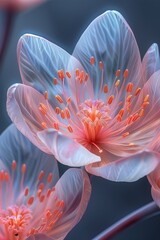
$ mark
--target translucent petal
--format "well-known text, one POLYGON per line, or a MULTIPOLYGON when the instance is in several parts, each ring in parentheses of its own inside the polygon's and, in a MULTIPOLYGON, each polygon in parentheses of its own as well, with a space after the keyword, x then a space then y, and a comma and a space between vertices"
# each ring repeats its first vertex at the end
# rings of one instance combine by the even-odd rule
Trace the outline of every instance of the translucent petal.
POLYGON ((114 181, 119 181, 130 182, 135 181, 141 178, 149 173, 154 170, 158 163, 159 156, 156 154, 148 152, 144 152, 144 153, 139 154, 131 156, 131 157, 120 159, 118 161, 114 161, 107 164, 105 161, 101 164, 101 167, 95 167, 91 165, 86 166, 86 170, 90 173, 94 175, 104 177, 102 178, 108 179, 114 181))
POLYGON ((114 11, 107 11, 95 19, 89 26, 83 34, 77 44, 73 53, 73 54, 81 63, 89 74, 91 79, 93 80, 93 84, 96 95, 100 89, 101 71, 99 67, 99 62, 102 61, 104 68, 104 80, 111 88, 117 70, 120 69, 121 71, 120 79, 123 79, 123 74, 126 68, 129 70, 129 75, 126 82, 131 81, 135 86, 143 84, 138 81, 140 80, 141 60, 139 50, 136 41, 132 32, 130 28, 122 16, 118 12, 114 11), (95 61, 94 67, 90 63, 90 57, 94 55, 95 61))
MULTIPOLYGON (((7 102, 7 110, 9 115, 11 119, 19 130, 34 144, 43 151, 47 153, 50 153, 40 140, 37 135, 37 131, 43 130, 42 123, 46 121, 46 120, 43 114, 39 111, 39 107, 40 103, 44 103, 48 109, 48 113, 53 116, 54 114, 53 110, 52 109, 42 95, 37 91, 34 88, 20 84, 16 84, 16 85, 11 86, 8 91, 7 102)), ((51 123, 47 121, 46 124, 51 124, 51 123)))
POLYGON ((151 45, 151 46, 146 53, 143 59, 142 64, 142 77, 144 82, 145 82, 150 78, 153 73, 159 70, 160 70, 160 63, 159 52, 158 45, 154 43, 154 44, 151 45))
POLYGON ((49 149, 52 154, 54 154, 55 158, 60 162, 66 165, 70 166, 74 166, 78 167, 79 166, 83 166, 87 164, 100 161, 100 157, 94 154, 93 154, 81 145, 72 139, 69 138, 54 130, 50 129, 51 130, 45 130, 38 133, 38 135, 41 140, 49 149))
MULTIPOLYGON (((79 222, 83 215, 87 207, 91 192, 91 187, 88 175, 83 170, 79 169, 69 169, 69 170, 65 172, 58 182, 55 187, 55 194, 59 199, 63 199, 64 203, 63 215, 62 216, 58 222, 56 223, 54 228, 50 231, 49 236, 54 237, 52 238, 60 240, 64 239, 68 232, 79 222)), ((52 204, 52 201, 50 201, 50 204, 52 204)))
POLYGON ((64 50, 56 45, 41 37, 29 34, 26 34, 21 37, 19 41, 17 50, 19 66, 22 79, 23 83, 32 86, 36 89, 42 93, 47 90, 51 101, 54 106, 54 100, 56 94, 62 94, 64 90, 63 84, 61 84, 61 80, 58 77, 58 70, 63 69, 65 77, 64 81, 65 91, 69 92, 68 86, 69 88, 68 80, 65 73, 68 69, 69 64, 69 70, 72 75, 74 70, 75 72, 76 67, 81 67, 78 61, 64 50), (58 84, 56 85, 53 84, 53 79, 58 78, 58 84))
POLYGON ((148 179, 150 183, 152 188, 151 189, 152 196, 157 205, 160 207, 160 163, 155 169, 155 170, 151 172, 148 176, 148 179))
POLYGON ((35 189, 35 184, 37 181, 40 171, 42 170, 46 173, 42 181, 47 182, 47 177, 50 172, 53 172, 54 179, 53 177, 52 185, 55 185, 59 177, 57 163, 53 156, 46 154, 33 145, 30 141, 19 132, 13 124, 3 132, 0 137, 0 157, 7 167, 7 168, 11 175, 12 169, 12 161, 15 160, 17 165, 16 172, 13 184, 13 190, 15 194, 15 201, 16 201, 22 189, 20 187, 21 183, 21 168, 23 163, 26 163, 27 169, 25 173, 23 191, 28 186, 30 190, 30 195, 35 189))

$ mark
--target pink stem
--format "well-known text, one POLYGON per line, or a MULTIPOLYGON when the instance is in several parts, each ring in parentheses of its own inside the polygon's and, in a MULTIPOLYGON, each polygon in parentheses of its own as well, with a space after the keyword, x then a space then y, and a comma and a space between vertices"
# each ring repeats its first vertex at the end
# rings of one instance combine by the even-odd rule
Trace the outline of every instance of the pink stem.
POLYGON ((116 223, 111 226, 107 229, 105 230, 94 238, 91 240, 108 240, 110 239, 118 233, 122 231, 126 228, 141 220, 143 220, 150 216, 154 213, 158 211, 159 211, 159 209, 155 202, 152 202, 142 207, 128 215, 120 220, 116 223))

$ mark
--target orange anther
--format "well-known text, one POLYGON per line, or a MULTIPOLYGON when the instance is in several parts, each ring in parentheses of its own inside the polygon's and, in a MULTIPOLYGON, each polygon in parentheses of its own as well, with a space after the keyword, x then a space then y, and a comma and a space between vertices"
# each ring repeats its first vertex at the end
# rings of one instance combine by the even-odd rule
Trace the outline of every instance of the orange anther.
POLYGON ((144 108, 148 105, 149 105, 149 102, 144 102, 142 105, 143 109, 144 108))
POLYGON ((47 114, 47 107, 44 105, 46 104, 40 103, 40 105, 39 109, 42 114, 45 115, 47 114))
POLYGON ((51 189, 48 189, 47 192, 46 196, 47 194, 47 197, 49 197, 51 193, 51 189))
POLYGON ((133 86, 133 85, 130 81, 127 85, 126 90, 128 92, 132 92, 133 86))
POLYGON ((79 69, 76 69, 75 72, 76 77, 80 76, 79 75, 79 69))
POLYGON ((42 122, 41 125, 45 130, 47 127, 47 126, 46 122, 42 122))
POLYGON ((63 103, 63 102, 62 98, 58 95, 55 96, 56 98, 59 102, 59 103, 63 103))
POLYGON ((116 77, 118 77, 119 76, 121 71, 120 70, 119 68, 116 72, 116 77))
POLYGON ((56 114, 58 115, 60 113, 60 109, 61 108, 57 107, 55 109, 56 114))
POLYGON ((66 106, 65 111, 66 116, 69 120, 70 116, 70 112, 68 108, 66 106))
POLYGON ((58 84, 58 82, 57 78, 54 78, 53 80, 53 84, 56 85, 58 84))
POLYGON ((44 201, 45 195, 41 195, 43 196, 40 196, 39 201, 42 202, 44 201))
POLYGON ((51 173, 49 173, 47 180, 49 183, 52 181, 53 174, 51 173))
POLYGON ((146 95, 144 99, 144 102, 148 102, 149 98, 149 95, 146 95))
POLYGON ((122 118, 121 115, 118 114, 117 117, 117 121, 120 122, 121 122, 122 118))
POLYGON ((12 163, 12 171, 16 170, 16 165, 17 165, 15 160, 13 160, 12 163))
POLYGON ((70 72, 67 71, 66 74, 67 77, 70 78, 71 78, 71 76, 70 72))
POLYGON ((37 195, 39 198, 40 196, 42 192, 42 191, 43 190, 39 189, 38 188, 37 195))
POLYGON ((45 100, 48 100, 48 92, 46 91, 45 90, 44 95, 45 100))
POLYGON ((122 109, 119 111, 119 115, 122 117, 124 113, 124 109, 122 109))
POLYGON ((124 137, 124 138, 128 136, 129 134, 129 132, 127 132, 123 134, 122 133, 122 137, 124 137))
POLYGON ((61 118, 64 119, 65 119, 65 114, 63 110, 61 112, 61 118))
POLYGON ((141 118, 144 114, 144 109, 141 109, 139 115, 141 118))
POLYGON ((141 88, 137 88, 135 92, 135 96, 136 96, 141 92, 141 88))
POLYGON ((34 197, 32 195, 28 200, 28 205, 32 205, 34 201, 34 197))
POLYGON ((53 125, 53 127, 57 130, 59 130, 59 124, 55 122, 53 125))
POLYGON ((7 181, 9 180, 9 176, 8 172, 5 172, 4 176, 4 180, 7 181))
POLYGON ((39 185, 39 189, 43 190, 44 188, 44 183, 40 183, 39 185))
POLYGON ((64 79, 64 73, 63 69, 59 69, 61 70, 58 70, 58 76, 62 82, 64 79))
POLYGON ((125 80, 128 76, 128 72, 129 73, 128 69, 126 69, 123 75, 123 76, 125 80))
POLYGON ((39 181, 43 178, 44 174, 44 173, 43 169, 39 174, 38 181, 39 181))
POLYGON ((127 121, 127 125, 129 125, 131 123, 133 116, 132 115, 128 117, 127 121))
POLYGON ((68 124, 67 128, 70 133, 74 132, 73 131, 72 127, 69 125, 68 124))
POLYGON ((86 73, 84 80, 86 83, 88 79, 88 73, 86 73))
POLYGON ((126 99, 129 104, 131 101, 132 95, 128 95, 126 99))
POLYGON ((99 63, 100 70, 101 69, 102 71, 103 67, 103 64, 101 60, 99 63))
POLYGON ((106 83, 104 86, 104 93, 108 93, 108 87, 106 83))
POLYGON ((69 102, 70 104, 71 98, 71 97, 68 97, 66 101, 68 105, 69 102))
POLYGON ((108 104, 110 105, 112 102, 114 98, 114 95, 111 95, 108 99, 108 104))
POLYGON ((115 84, 115 87, 118 87, 120 83, 120 80, 118 79, 115 84))
POLYGON ((137 120, 139 118, 139 114, 137 113, 133 116, 132 120, 133 122, 137 120))
POLYGON ((94 65, 95 61, 94 57, 92 56, 90 59, 91 66, 92 65, 94 65))
POLYGON ((79 77, 82 81, 84 77, 84 71, 81 71, 79 77))
POLYGON ((22 164, 22 166, 21 170, 23 174, 26 172, 26 164, 22 164))
POLYGON ((24 195, 24 196, 28 196, 29 190, 28 186, 25 190, 24 195))

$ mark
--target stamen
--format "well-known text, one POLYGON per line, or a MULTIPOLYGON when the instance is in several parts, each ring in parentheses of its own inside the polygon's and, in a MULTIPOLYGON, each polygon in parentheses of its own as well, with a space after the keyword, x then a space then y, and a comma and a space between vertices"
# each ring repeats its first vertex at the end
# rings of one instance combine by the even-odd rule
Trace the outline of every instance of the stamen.
POLYGON ((148 105, 149 105, 149 102, 144 102, 142 105, 143 109, 144 108, 148 105))
POLYGON ((56 107, 55 111, 57 115, 60 113, 60 108, 58 107, 56 107))
POLYGON ((88 73, 86 73, 84 80, 86 83, 88 79, 88 73))
POLYGON ((111 95, 108 99, 108 104, 110 105, 112 102, 114 98, 114 95, 111 95))
POLYGON ((23 174, 26 172, 26 164, 22 164, 22 166, 21 170, 23 174))
POLYGON ((102 71, 103 67, 103 64, 101 60, 99 63, 100 70, 101 69, 102 71))
POLYGON ((122 117, 124 113, 124 109, 122 109, 119 111, 119 115, 122 117))
POLYGON ((104 93, 108 93, 108 87, 106 83, 104 86, 104 93))
POLYGON ((54 123, 53 126, 56 130, 59 130, 59 124, 58 123, 54 123))
POLYGON ((115 84, 115 87, 118 87, 120 83, 120 80, 118 79, 115 84))
POLYGON ((128 69, 126 69, 123 75, 123 76, 125 80, 128 76, 128 72, 129 73, 128 69))
POLYGON ((63 110, 61 112, 61 118, 64 119, 65 119, 65 114, 63 110))
POLYGON ((53 176, 52 172, 51 174, 50 172, 47 179, 48 183, 51 183, 53 176))
POLYGON ((72 127, 69 125, 68 124, 67 128, 70 133, 74 132, 73 131, 72 127))
POLYGON ((139 118, 139 114, 137 112, 133 117, 132 121, 134 122, 135 121, 139 118))
POLYGON ((135 92, 135 96, 136 96, 141 92, 141 88, 137 88, 135 92))
POLYGON ((144 114, 144 109, 141 109, 139 115, 141 118, 144 114))
POLYGON ((120 122, 121 122, 122 118, 120 114, 118 114, 117 117, 117 121, 120 122))
POLYGON ((66 106, 65 111, 65 112, 67 119, 70 119, 70 112, 68 108, 66 106))
POLYGON ((91 144, 92 144, 98 149, 99 153, 102 153, 104 151, 100 148, 99 147, 96 143, 92 142, 91 144))
POLYGON ((38 180, 39 181, 43 178, 44 174, 44 171, 42 170, 39 175, 38 180))
POLYGON ((17 165, 15 160, 13 160, 12 163, 12 171, 15 171, 16 169, 16 165, 17 165))
POLYGON ((28 205, 32 205, 34 201, 34 196, 31 196, 28 200, 28 205))
POLYGON ((132 96, 133 95, 128 95, 126 101, 127 99, 127 103, 128 101, 130 104, 132 96))
POLYGON ((64 73, 63 69, 59 69, 61 70, 58 70, 58 76, 61 81, 65 80, 64 79, 64 73))
POLYGON ((125 132, 127 133, 122 134, 123 139, 124 138, 128 136, 129 134, 129 132, 125 132))
POLYGON ((67 77, 70 78, 71 78, 71 76, 70 72, 67 71, 66 74, 67 77))
POLYGON ((119 68, 116 72, 116 77, 119 77, 121 71, 120 70, 119 68))
POLYGON ((45 100, 48 100, 48 92, 46 91, 45 90, 44 95, 45 100))
POLYGON ((130 82, 129 82, 126 88, 127 93, 128 92, 132 92, 133 86, 134 85, 130 82))
POLYGON ((79 75, 79 69, 76 69, 75 72, 76 77, 80 76, 79 75))
POLYGON ((90 59, 91 66, 92 65, 94 65, 95 61, 94 57, 92 56, 90 59))
POLYGON ((29 189, 28 187, 25 189, 24 196, 27 197, 29 193, 29 189))
POLYGON ((55 96, 56 98, 59 102, 60 103, 62 104, 63 102, 62 98, 58 95, 55 96))
POLYGON ((144 102, 148 102, 149 98, 149 95, 146 95, 145 99, 144 97, 144 102))
POLYGON ((42 122, 41 125, 45 130, 47 127, 47 126, 46 122, 42 122))
POLYGON ((53 81, 54 85, 57 85, 58 83, 58 82, 57 78, 54 78, 53 81))
POLYGON ((39 109, 43 115, 46 115, 47 113, 47 107, 42 103, 40 103, 40 105, 39 109))

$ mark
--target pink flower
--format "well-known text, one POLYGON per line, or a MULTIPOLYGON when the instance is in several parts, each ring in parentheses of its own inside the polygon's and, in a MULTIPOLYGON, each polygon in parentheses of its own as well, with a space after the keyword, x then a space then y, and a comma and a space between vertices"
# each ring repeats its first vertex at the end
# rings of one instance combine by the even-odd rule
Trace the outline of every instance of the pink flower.
POLYGON ((0 239, 4 240, 8 239, 13 240, 21 240, 25 239, 32 240, 37 239, 41 240, 60 239, 64 239, 67 234, 80 220, 87 206, 91 191, 90 181, 87 175, 83 170, 77 169, 71 169, 64 173, 62 177, 58 180, 58 173, 57 162, 53 160, 53 156, 43 153, 30 143, 16 130, 14 126, 11 126, 0 138, 0 154, 1 160, 4 155, 4 162, 0 161, 0 239), (16 160, 12 159, 17 156, 16 160))
POLYGON ((155 141, 160 122, 159 94, 160 84, 159 57, 157 44, 153 44, 147 52, 142 61, 136 41, 130 28, 124 19, 117 11, 107 11, 92 22, 83 34, 77 44, 72 56, 56 45, 38 36, 28 35, 22 36, 18 44, 18 61, 23 84, 13 85, 8 92, 7 108, 11 119, 25 136, 44 152, 54 155, 59 162, 71 166, 81 166, 86 165, 86 170, 92 174, 116 181, 134 181, 149 173, 157 166, 158 155, 150 149, 150 145, 155 141))
POLYGON ((43 0, 0 0, 0 6, 1 8, 5 8, 19 10, 25 9, 31 7, 35 5, 37 5, 45 1, 43 0))

